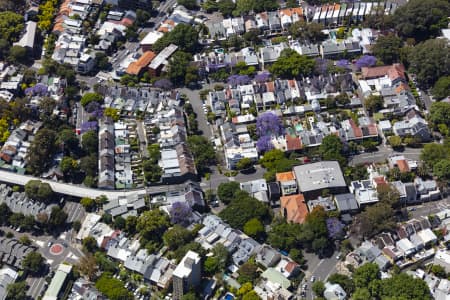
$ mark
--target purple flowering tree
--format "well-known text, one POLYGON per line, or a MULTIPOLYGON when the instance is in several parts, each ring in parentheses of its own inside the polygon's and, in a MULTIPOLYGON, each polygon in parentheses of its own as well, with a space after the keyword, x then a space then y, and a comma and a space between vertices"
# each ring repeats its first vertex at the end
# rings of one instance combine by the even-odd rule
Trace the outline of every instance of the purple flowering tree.
POLYGON ((98 102, 94 101, 93 101, 89 103, 85 106, 85 110, 89 113, 93 113, 95 111, 100 109, 100 104, 98 102))
POLYGON ((364 55, 356 61, 355 65, 359 68, 366 67, 371 67, 375 65, 377 61, 377 59, 373 56, 368 55, 364 55))
POLYGON ((255 74, 254 80, 258 83, 262 83, 266 82, 270 80, 271 75, 270 73, 265 71, 265 72, 260 73, 256 75, 255 74))
POLYGON ((230 75, 227 80, 228 84, 233 85, 231 86, 243 85, 247 84, 251 81, 249 77, 250 76, 244 75, 230 75))
POLYGON ((165 90, 169 90, 173 88, 173 84, 172 83, 169 79, 165 78, 158 80, 154 82, 154 87, 159 88, 165 90))
POLYGON ((284 132, 284 128, 280 118, 272 112, 267 112, 257 117, 256 128, 256 133, 259 138, 257 142, 257 147, 260 152, 265 152, 273 148, 271 140, 272 136, 281 136, 284 132))
POLYGON ((191 217, 192 211, 191 207, 186 203, 182 202, 174 202, 170 211, 171 222, 174 224, 181 224, 186 223, 187 220, 191 217))
POLYGON ((340 59, 342 60, 337 61, 336 66, 341 68, 348 69, 349 67, 349 61, 345 59, 340 59))
POLYGON ((26 89, 25 90, 25 94, 28 95, 36 96, 36 95, 40 96, 44 96, 46 95, 48 91, 48 87, 46 85, 39 83, 34 86, 26 89))
POLYGON ((274 148, 270 136, 263 136, 259 138, 256 144, 258 151, 263 153, 273 149, 274 148))
POLYGON ((328 69, 329 61, 328 59, 316 58, 315 61, 315 71, 319 74, 325 75, 328 74, 328 69))
POLYGON ((81 124, 81 133, 84 133, 88 131, 92 130, 96 131, 98 123, 95 121, 89 121, 81 124))
POLYGON ((326 219, 326 224, 328 232, 329 237, 331 238, 335 238, 339 236, 339 235, 343 233, 343 229, 345 228, 345 225, 336 218, 330 218, 326 219))
POLYGON ((256 121, 256 132, 259 137, 266 136, 278 136, 283 134, 284 130, 284 128, 280 118, 278 116, 271 112, 267 112, 258 116, 257 120, 256 121))

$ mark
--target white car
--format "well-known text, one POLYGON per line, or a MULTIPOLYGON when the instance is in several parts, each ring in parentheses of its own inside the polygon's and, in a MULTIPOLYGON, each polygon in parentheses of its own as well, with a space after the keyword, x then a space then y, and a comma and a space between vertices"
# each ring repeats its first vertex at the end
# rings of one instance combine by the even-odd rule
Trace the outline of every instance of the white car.
POLYGON ((314 282, 316 278, 314 277, 316 276, 312 276, 310 281, 313 282, 314 282))

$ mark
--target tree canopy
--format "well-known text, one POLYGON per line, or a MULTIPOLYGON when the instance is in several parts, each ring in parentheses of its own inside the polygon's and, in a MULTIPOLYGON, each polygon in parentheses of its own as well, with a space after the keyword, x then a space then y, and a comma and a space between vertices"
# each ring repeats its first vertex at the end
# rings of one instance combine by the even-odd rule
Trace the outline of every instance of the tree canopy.
POLYGON ((450 5, 448 1, 444 0, 410 0, 399 9, 395 11, 393 19, 395 23, 395 26, 401 36, 408 38, 413 38, 417 40, 425 40, 431 37, 435 37, 440 34, 440 29, 447 27, 447 18, 450 14, 450 5))
POLYGON ((41 128, 36 134, 34 139, 31 143, 28 153, 28 162, 27 171, 34 175, 39 175, 49 168, 52 162, 53 155, 56 149, 56 132, 53 130, 45 128, 41 128))
POLYGON ((24 28, 24 21, 23 16, 14 12, 10 11, 0 12, 0 39, 6 40, 10 44, 18 40, 24 28))
POLYGON ((291 49, 284 49, 281 53, 278 59, 270 68, 271 73, 278 77, 286 79, 298 78, 302 76, 307 76, 311 74, 314 70, 315 64, 315 60, 311 59, 306 56, 298 54, 297 52, 291 49))
POLYGON ((48 203, 52 201, 54 196, 54 193, 51 187, 48 183, 43 182, 39 180, 29 180, 25 185, 25 192, 28 197, 32 199, 46 203, 48 203))
POLYGON ((25 271, 28 271, 32 273, 37 273, 41 270, 44 265, 44 259, 39 252, 30 252, 22 261, 22 266, 25 271))
POLYGON ((261 220, 267 219, 269 217, 268 210, 266 206, 256 199, 252 197, 247 193, 243 191, 240 191, 235 194, 235 198, 231 202, 225 209, 220 212, 219 216, 232 227, 235 228, 243 229, 245 224, 250 220, 254 218, 261 220))
POLYGON ((402 39, 398 37, 393 34, 390 34, 385 36, 381 36, 377 39, 376 44, 372 47, 373 54, 385 64, 391 64, 399 61, 400 56, 400 48, 402 47, 403 43, 402 39))
POLYGON ((193 238, 192 232, 183 227, 179 225, 174 225, 171 229, 167 230, 163 235, 163 239, 164 243, 169 249, 174 250, 190 242, 193 238))
POLYGON ((450 75, 450 47, 445 39, 430 39, 417 45, 411 49, 408 55, 409 68, 412 73, 416 74, 418 83, 426 87, 432 87, 440 77, 450 75))
POLYGON ((226 204, 228 204, 235 198, 238 191, 240 191, 240 185, 238 182, 232 181, 231 182, 221 183, 218 187, 217 191, 217 195, 222 202, 226 204))
POLYGON ((322 31, 324 28, 322 24, 313 22, 309 23, 303 20, 301 20, 292 24, 288 29, 290 34, 294 37, 309 43, 315 44, 323 41, 328 37, 322 31))
POLYGON ((81 99, 81 105, 84 106, 84 107, 93 102, 102 103, 103 99, 102 95, 99 94, 94 92, 90 92, 84 94, 81 99))
POLYGON ((440 78, 439 78, 437 82, 435 84, 432 90, 432 93, 434 97, 438 100, 440 100, 450 96, 450 76, 444 76, 440 78))
POLYGON ((161 210, 157 209, 152 209, 154 210, 146 211, 139 216, 137 221, 136 228, 141 234, 142 238, 141 242, 144 244, 148 243, 147 247, 158 248, 162 241, 163 235, 170 226, 169 216, 161 210))
POLYGON ((96 282, 95 286, 100 292, 108 297, 108 299, 115 300, 129 300, 134 299, 133 294, 124 287, 124 283, 120 280, 112 277, 111 273, 105 272, 100 277, 96 282))
POLYGON ((345 157, 342 155, 343 149, 343 144, 339 137, 335 135, 328 135, 323 139, 321 144, 319 147, 319 153, 320 153, 323 160, 333 160, 338 161, 341 166, 345 165, 346 161, 345 157))
POLYGON ((157 52, 163 51, 162 50, 171 44, 174 44, 178 46, 178 50, 194 54, 198 49, 199 45, 198 40, 198 33, 196 29, 192 26, 188 24, 181 24, 176 25, 173 30, 167 33, 162 37, 153 45, 153 49, 157 52))

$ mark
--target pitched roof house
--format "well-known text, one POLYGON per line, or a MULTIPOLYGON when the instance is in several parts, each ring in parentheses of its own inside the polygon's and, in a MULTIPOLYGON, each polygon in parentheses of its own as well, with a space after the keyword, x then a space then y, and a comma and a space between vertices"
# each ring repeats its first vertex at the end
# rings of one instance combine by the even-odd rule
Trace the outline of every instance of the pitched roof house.
POLYGON ((302 194, 297 194, 295 195, 284 196, 280 198, 281 204, 281 212, 288 222, 299 223, 299 224, 304 223, 308 214, 308 209, 304 198, 302 194))

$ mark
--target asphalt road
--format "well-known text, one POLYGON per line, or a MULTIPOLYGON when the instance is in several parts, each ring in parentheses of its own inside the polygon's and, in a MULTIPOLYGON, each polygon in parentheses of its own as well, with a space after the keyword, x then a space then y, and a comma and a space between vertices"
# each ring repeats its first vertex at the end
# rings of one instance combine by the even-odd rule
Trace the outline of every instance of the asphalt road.
POLYGON ((337 263, 340 262, 335 258, 339 253, 336 250, 330 258, 319 259, 317 255, 309 253, 304 253, 304 256, 307 261, 308 268, 305 273, 304 281, 299 285, 299 291, 305 282, 307 284, 306 295, 306 299, 315 299, 311 289, 312 284, 311 279, 313 275, 316 281, 321 281, 325 282, 329 276, 335 272, 337 263))
MULTIPOLYGON (((197 116, 198 127, 202 134, 209 139, 213 136, 211 127, 208 123, 202 106, 203 104, 200 98, 199 93, 200 89, 196 90, 192 90, 187 88, 183 88, 179 90, 181 94, 185 94, 189 100, 190 104, 192 105, 193 109, 197 116)), ((208 88, 208 86, 204 86, 204 88, 208 88)))
POLYGON ((76 202, 67 201, 63 209, 68 215, 67 222, 71 223, 75 221, 82 221, 85 215, 85 210, 82 205, 76 202))
POLYGON ((356 155, 349 159, 349 164, 354 166, 355 165, 369 163, 384 162, 389 156, 394 155, 402 155, 406 158, 413 160, 419 160, 421 149, 419 148, 407 148, 403 151, 395 151, 389 147, 380 146, 378 151, 356 155))
POLYGON ((408 206, 408 211, 411 218, 416 218, 422 216, 427 216, 435 214, 445 209, 450 209, 450 197, 448 197, 441 200, 436 201, 426 202, 425 203, 413 206, 408 206))

